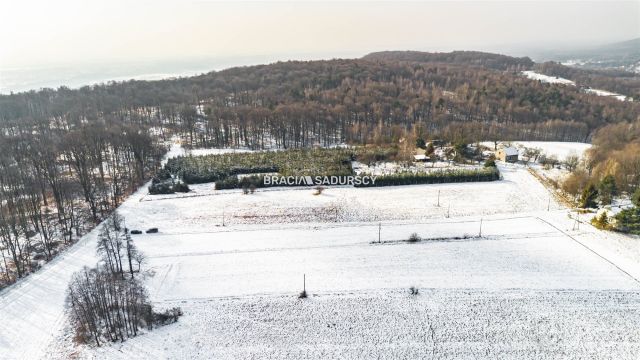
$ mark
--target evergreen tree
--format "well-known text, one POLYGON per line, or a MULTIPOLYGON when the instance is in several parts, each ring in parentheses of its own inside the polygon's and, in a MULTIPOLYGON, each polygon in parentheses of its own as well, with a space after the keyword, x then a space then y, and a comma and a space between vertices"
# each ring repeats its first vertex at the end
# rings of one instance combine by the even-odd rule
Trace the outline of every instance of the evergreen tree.
POLYGON ((616 230, 627 233, 635 234, 640 236, 640 207, 636 207, 632 208, 623 210, 615 216, 616 220, 616 230))
POLYGON ((600 199, 603 205, 611 204, 613 197, 617 195, 618 193, 616 184, 615 179, 612 175, 606 175, 601 181, 598 186, 598 192, 600 196, 600 199))
POLYGON ((583 208, 593 208, 597 207, 596 200, 598 196, 598 191, 594 185, 590 184, 583 190, 580 202, 580 206, 583 208))
POLYGON ((632 203, 637 207, 640 207, 640 188, 639 188, 637 189, 636 189, 631 198, 632 203))

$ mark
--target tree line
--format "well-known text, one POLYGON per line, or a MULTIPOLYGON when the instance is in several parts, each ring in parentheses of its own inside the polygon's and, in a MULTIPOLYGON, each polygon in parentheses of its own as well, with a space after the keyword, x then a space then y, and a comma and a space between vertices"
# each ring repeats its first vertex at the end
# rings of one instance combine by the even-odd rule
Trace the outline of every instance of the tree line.
POLYGON ((0 134, 0 236, 0 289, 37 269, 103 219, 155 171, 165 150, 156 137, 149 133, 148 127, 126 121, 81 121, 72 125, 65 117, 52 114, 48 117, 25 119, 5 126, 0 134))

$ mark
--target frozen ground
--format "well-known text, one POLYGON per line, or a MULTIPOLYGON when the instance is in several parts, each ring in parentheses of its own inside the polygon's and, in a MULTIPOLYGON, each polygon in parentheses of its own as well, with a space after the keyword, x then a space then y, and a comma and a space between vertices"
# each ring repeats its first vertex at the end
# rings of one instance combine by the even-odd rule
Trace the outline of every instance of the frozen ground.
POLYGON ((166 305, 180 305, 187 312, 198 316, 186 316, 178 323, 120 345, 99 349, 92 354, 95 358, 130 359, 131 354, 150 359, 367 359, 462 359, 569 359, 588 358, 635 359, 640 350, 637 323, 640 319, 638 293, 622 291, 583 291, 505 290, 501 291, 445 289, 422 289, 420 295, 413 297, 400 290, 319 294, 305 301, 300 301, 290 296, 249 296, 240 298, 201 299, 184 302, 171 302, 166 305))
POLYGON ((640 351, 637 324, 640 319, 640 251, 636 239, 603 232, 575 221, 521 165, 500 165, 504 180, 495 182, 368 188, 331 187, 315 197, 312 189, 271 188, 247 196, 238 191, 217 191, 205 184, 196 186, 193 194, 154 197, 137 192, 120 209, 131 229, 161 228, 159 234, 137 235, 134 240, 147 257, 149 295, 158 308, 181 306, 185 313, 179 322, 127 341, 97 349, 75 347, 64 324, 64 291, 71 273, 94 262, 95 231, 41 271, 0 294, 0 358, 188 359, 229 358, 260 358, 287 359, 312 358, 598 358, 635 359, 640 351), (463 238, 404 243, 413 231, 425 238, 463 238), (309 300, 295 298, 302 287, 302 274, 306 274, 309 300), (407 295, 409 286, 419 287, 420 296, 407 295), (382 245, 376 243, 380 224, 382 245), (478 237, 482 218, 482 237, 478 237))
MULTIPOLYGON (((560 161, 564 161, 568 155, 576 155, 582 159, 585 153, 592 145, 588 143, 574 142, 555 142, 533 141, 514 141, 512 142, 499 142, 499 144, 509 144, 520 149, 521 156, 523 154, 525 149, 540 149, 542 154, 548 156, 555 156, 560 161)), ((485 146, 493 150, 495 145, 494 142, 481 142, 481 145, 485 146)))
POLYGON ((522 73, 527 77, 534 80, 538 80, 547 83, 557 84, 570 85, 575 86, 575 82, 564 78, 550 76, 534 72, 535 71, 523 71, 522 73))
MULTIPOLYGON (((576 86, 575 82, 571 80, 559 77, 555 77, 542 74, 532 71, 523 71, 522 74, 529 78, 533 80, 537 80, 545 83, 558 84, 576 86)), ((604 90, 589 88, 584 89, 585 92, 599 96, 611 97, 616 99, 622 101, 632 100, 623 95, 604 90)))

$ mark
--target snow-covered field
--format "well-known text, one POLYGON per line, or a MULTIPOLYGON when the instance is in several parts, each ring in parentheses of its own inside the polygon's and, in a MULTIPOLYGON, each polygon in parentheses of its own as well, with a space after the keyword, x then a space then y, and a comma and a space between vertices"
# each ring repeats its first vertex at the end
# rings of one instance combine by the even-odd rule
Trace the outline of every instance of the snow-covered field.
POLYGON ((621 101, 626 101, 628 98, 624 95, 619 94, 612 92, 604 90, 601 90, 589 88, 584 90, 587 91, 585 92, 596 94, 594 95, 602 96, 613 97, 621 101))
MULTIPOLYGON (((508 144, 519 149, 520 155, 524 155, 526 149, 541 149, 541 155, 549 156, 553 156, 558 160, 562 162, 570 155, 576 155, 580 158, 584 157, 585 153, 592 145, 588 143, 574 142, 556 142, 534 141, 515 141, 511 142, 499 142, 499 144, 508 144)), ((487 141, 479 143, 493 150, 494 148, 494 142, 487 141)))
POLYGON ((537 148, 542 150, 542 153, 548 156, 555 156, 560 161, 564 161, 568 155, 576 155, 581 159, 584 155, 584 154, 592 145, 588 143, 572 142, 554 142, 532 141, 517 141, 512 143, 517 147, 522 148, 537 148))
POLYGON ((557 84, 570 85, 575 86, 575 82, 564 78, 550 76, 534 72, 535 71, 523 71, 522 73, 527 77, 534 80, 538 80, 547 83, 557 84))
MULTIPOLYGON (((559 77, 550 76, 542 74, 532 71, 524 71, 521 73, 528 78, 533 80, 537 80, 545 83, 558 84, 576 86, 575 82, 571 80, 559 77)), ((590 88, 585 88, 584 91, 595 95, 600 96, 611 97, 621 101, 625 101, 630 100, 627 96, 612 92, 609 91, 590 88)))
MULTIPOLYGON (((0 294, 0 358, 188 359, 409 358, 507 358, 511 359, 600 358, 635 359, 640 352, 640 334, 636 329, 640 318, 640 247, 637 239, 604 232, 576 222, 523 166, 500 164, 504 180, 494 182, 367 188, 330 187, 317 196, 311 188, 269 188, 247 196, 238 191, 217 191, 210 184, 193 185, 194 193, 165 196, 148 196, 143 189, 125 202, 120 209, 130 229, 160 228, 160 233, 135 236, 136 245, 147 255, 148 284, 151 299, 158 308, 181 306, 185 314, 178 322, 121 343, 95 349, 75 346, 64 323, 64 290, 72 272, 95 262, 95 231, 41 271, 0 294), (310 299, 298 300, 304 273, 310 299), (425 240, 417 243, 404 242, 414 231, 425 240), (408 295, 410 286, 419 288, 419 295, 408 295)), ((181 149, 173 148, 171 154, 181 154, 181 149)))

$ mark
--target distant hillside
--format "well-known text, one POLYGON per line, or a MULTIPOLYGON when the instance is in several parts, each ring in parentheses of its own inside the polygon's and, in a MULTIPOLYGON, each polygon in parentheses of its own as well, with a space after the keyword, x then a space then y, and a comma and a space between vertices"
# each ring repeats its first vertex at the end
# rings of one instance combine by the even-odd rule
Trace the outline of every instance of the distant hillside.
POLYGON ((542 55, 542 59, 549 60, 558 61, 571 66, 590 69, 614 69, 630 71, 640 73, 640 38, 630 40, 586 49, 570 51, 551 51, 542 55))
POLYGON ((395 61, 418 62, 424 63, 426 62, 456 64, 482 67, 497 70, 522 70, 531 68, 535 63, 527 57, 518 58, 504 55, 474 51, 457 51, 446 53, 434 53, 414 51, 383 51, 381 52, 376 52, 365 55, 362 59, 377 61, 395 61))

